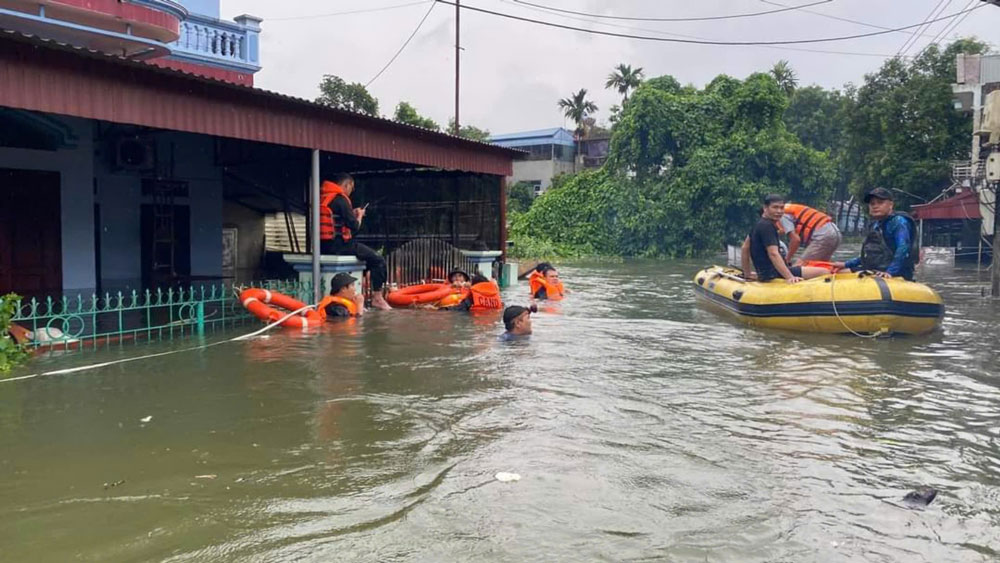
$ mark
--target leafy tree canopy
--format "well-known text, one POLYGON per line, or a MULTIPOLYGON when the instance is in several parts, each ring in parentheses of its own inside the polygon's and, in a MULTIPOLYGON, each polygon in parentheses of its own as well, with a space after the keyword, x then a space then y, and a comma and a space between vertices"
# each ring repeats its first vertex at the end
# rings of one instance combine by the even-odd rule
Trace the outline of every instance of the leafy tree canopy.
POLYGON ((429 118, 421 116, 413 106, 407 102, 401 101, 396 107, 393 120, 397 122, 425 128, 430 130, 439 131, 440 127, 436 122, 429 118))
POLYGON ((369 93, 363 84, 357 83, 348 83, 338 76, 325 74, 319 86, 321 95, 316 99, 317 103, 335 108, 376 117, 379 115, 378 100, 369 93))

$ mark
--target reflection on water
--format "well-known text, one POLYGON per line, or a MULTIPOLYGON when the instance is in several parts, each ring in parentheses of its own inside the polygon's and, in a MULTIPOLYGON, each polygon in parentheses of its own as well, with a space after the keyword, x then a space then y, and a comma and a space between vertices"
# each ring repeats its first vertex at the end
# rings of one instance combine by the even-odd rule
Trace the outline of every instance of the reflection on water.
MULTIPOLYGON (((328 325, 319 335, 277 331, 267 338, 60 377, 0 385, 0 559, 43 561, 89 560, 250 561, 408 560, 985 561, 1000 559, 1000 389, 995 352, 1000 346, 1000 307, 982 297, 973 272, 929 273, 949 305, 943 331, 926 337, 866 341, 844 336, 791 334, 748 329, 697 306, 688 279, 701 263, 648 263, 565 266, 561 273, 575 293, 561 303, 544 305, 533 321, 535 333, 528 342, 498 343, 499 317, 423 311, 378 312, 357 321, 328 325), (941 492, 930 508, 912 511, 899 500, 917 486, 932 486, 941 492), (502 471, 519 473, 522 480, 503 484, 492 477, 502 471)), ((44 368, 159 350, 144 346, 43 360, 44 368)), ((507 301, 524 303, 525 286, 507 291, 507 301)))

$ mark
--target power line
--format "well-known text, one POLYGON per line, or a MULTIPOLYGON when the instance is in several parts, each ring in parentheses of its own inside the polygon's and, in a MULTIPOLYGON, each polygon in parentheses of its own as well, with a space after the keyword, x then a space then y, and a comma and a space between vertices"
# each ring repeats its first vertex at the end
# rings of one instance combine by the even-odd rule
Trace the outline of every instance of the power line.
POLYGON ((422 5, 431 0, 420 0, 418 1, 381 7, 329 13, 299 16, 295 16, 276 18, 266 18, 266 22, 302 20, 322 18, 346 15, 380 12, 419 5, 422 5))
POLYGON ((897 51, 897 56, 904 54, 915 44, 917 34, 930 19, 938 15, 951 4, 953 0, 948 0, 948 4, 946 6, 942 6, 945 0, 939 0, 937 4, 929 13, 919 28, 915 29, 897 51), (942 11, 938 11, 940 7, 942 11))
MULTIPOLYGON (((901 33, 905 34, 905 31, 898 31, 888 27, 857 20, 802 8, 797 11, 799 11, 832 20, 855 24, 861 26, 876 29, 891 31, 895 33, 901 33)), ((768 0, 760 0, 762 3, 772 5, 784 7, 790 7, 785 4, 768 0)), ((927 37, 932 37, 928 34, 921 33, 920 35, 927 37)))
POLYGON ((601 19, 606 19, 632 21, 671 22, 684 22, 709 21, 755 17, 785 12, 832 2, 834 0, 820 0, 794 7, 784 7, 780 9, 751 13, 736 14, 717 16, 674 18, 637 17, 615 16, 574 11, 537 4, 523 0, 512 0, 517 3, 568 14, 583 16, 601 19))
MULTIPOLYGON (((921 26, 926 22, 880 31, 854 35, 825 38, 775 41, 722 41, 642 36, 588 29, 528 18, 462 4, 462 9, 488 14, 508 19, 568 30, 598 35, 648 41, 723 46, 756 46, 810 44, 850 40, 884 35, 892 32, 910 29, 921 26)), ((929 22, 931 23, 951 18, 966 12, 958 12, 929 22)), ((435 0, 435 2, 455 6, 455 2, 447 0, 435 0)), ((985 3, 966 11, 971 12, 987 5, 985 3)))
MULTIPOLYGON (((915 57, 915 59, 919 57, 928 49, 933 45, 936 45, 946 38, 948 34, 955 30, 970 14, 970 12, 966 12, 963 16, 954 18, 953 21, 945 25, 939 33, 926 45, 919 51, 915 57)), ((966 6, 967 9, 979 0, 971 0, 966 6)))
MULTIPOLYGON (((562 18, 603 26, 658 34, 663 36, 707 40, 703 37, 674 33, 653 29, 629 26, 597 21, 590 19, 571 16, 552 12, 545 8, 535 8, 525 5, 519 5, 518 7, 552 15, 562 18)), ((884 58, 890 58, 894 56, 890 54, 857 52, 789 47, 781 47, 764 45, 760 47, 776 50, 852 56, 862 56, 884 58)), ((514 5, 515 0, 499 0, 514 5)))
POLYGON ((366 88, 382 75, 393 63, 399 56, 419 31, 436 5, 436 2, 432 2, 428 10, 410 35, 393 56, 379 72, 370 80, 365 85, 366 88))

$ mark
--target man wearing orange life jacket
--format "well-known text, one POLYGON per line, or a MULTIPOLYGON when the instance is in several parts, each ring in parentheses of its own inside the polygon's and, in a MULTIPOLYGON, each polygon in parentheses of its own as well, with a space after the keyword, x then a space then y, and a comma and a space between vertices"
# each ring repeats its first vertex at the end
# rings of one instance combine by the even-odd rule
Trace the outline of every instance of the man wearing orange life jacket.
POLYGON ((354 190, 354 179, 348 174, 336 174, 333 181, 324 181, 321 188, 320 211, 320 228, 321 250, 322 254, 355 256, 366 264, 366 270, 370 273, 372 293, 372 305, 377 308, 387 310, 391 308, 384 300, 382 290, 387 278, 387 270, 385 260, 371 248, 356 241, 353 235, 359 230, 365 215, 365 208, 353 208, 350 197, 354 190))
POLYGON ((789 235, 789 246, 786 258, 787 263, 793 263, 793 257, 800 246, 805 248, 800 261, 819 261, 828 262, 841 243, 842 239, 840 232, 832 218, 826 214, 805 205, 789 203, 785 205, 783 216, 779 221, 779 230, 789 235))
POLYGON ((321 300, 317 308, 325 318, 359 317, 364 313, 363 296, 357 293, 355 289, 355 283, 357 279, 346 273, 338 273, 331 281, 331 288, 330 295, 321 300))
POLYGON ((499 288, 496 283, 479 274, 474 274, 472 280, 472 284, 468 290, 468 295, 460 302, 453 306, 441 308, 454 311, 485 312, 483 311, 503 310, 503 304, 499 292, 499 288))
POLYGON ((529 283, 531 296, 536 299, 546 299, 556 301, 562 299, 566 291, 559 277, 558 270, 547 262, 543 262, 536 267, 529 277, 529 283))

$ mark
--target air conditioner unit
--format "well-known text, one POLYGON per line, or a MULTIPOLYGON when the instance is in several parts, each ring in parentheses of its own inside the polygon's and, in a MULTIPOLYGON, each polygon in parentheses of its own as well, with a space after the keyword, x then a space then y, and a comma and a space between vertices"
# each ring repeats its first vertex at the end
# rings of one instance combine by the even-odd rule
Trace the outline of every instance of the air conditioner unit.
POLYGON ((132 137, 124 137, 117 140, 114 147, 114 166, 120 170, 146 171, 155 169, 155 146, 151 139, 132 137))

